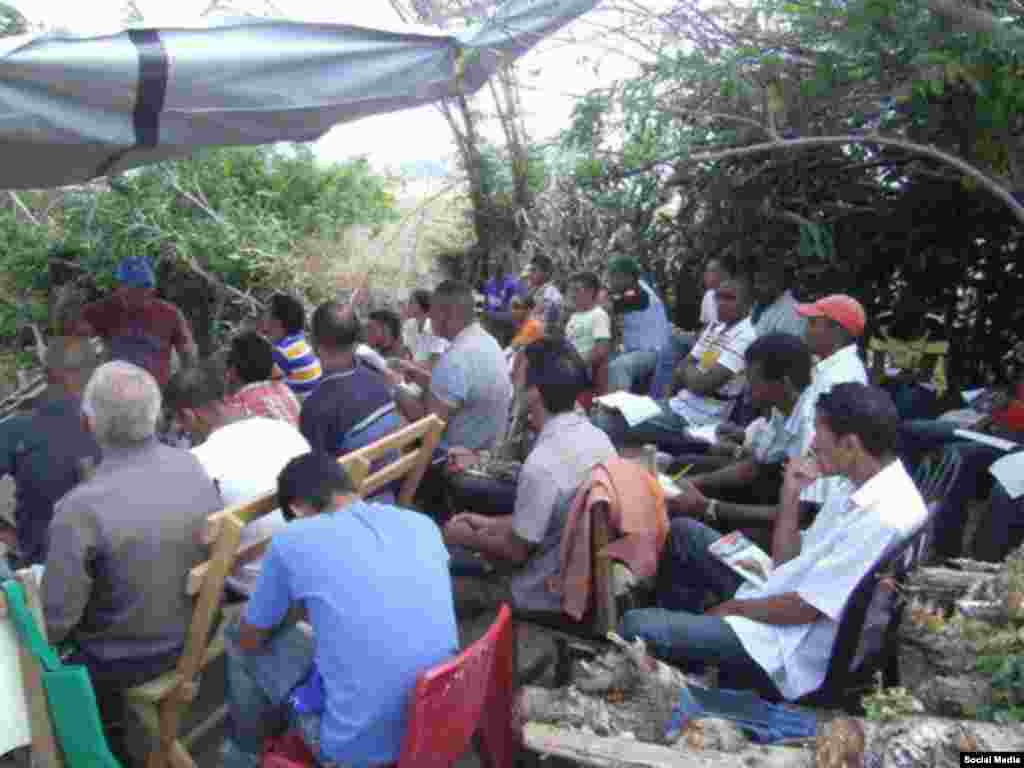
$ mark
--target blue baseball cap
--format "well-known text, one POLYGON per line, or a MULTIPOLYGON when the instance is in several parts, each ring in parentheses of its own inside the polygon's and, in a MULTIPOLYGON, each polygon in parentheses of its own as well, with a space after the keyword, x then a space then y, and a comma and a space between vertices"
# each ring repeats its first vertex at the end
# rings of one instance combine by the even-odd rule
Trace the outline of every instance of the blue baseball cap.
POLYGON ((116 274, 116 279, 121 283, 128 286, 142 288, 153 288, 155 284, 155 274, 149 262, 144 256, 125 257, 119 264, 116 274))

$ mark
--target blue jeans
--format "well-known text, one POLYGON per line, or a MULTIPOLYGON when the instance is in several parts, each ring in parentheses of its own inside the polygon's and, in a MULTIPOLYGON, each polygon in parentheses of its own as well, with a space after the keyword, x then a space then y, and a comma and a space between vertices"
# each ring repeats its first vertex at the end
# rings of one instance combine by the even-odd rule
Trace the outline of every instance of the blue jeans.
POLYGON ((673 380, 674 372, 680 361, 685 359, 696 342, 696 337, 692 334, 680 335, 671 333, 668 342, 658 353, 655 371, 651 384, 650 396, 655 399, 667 398, 674 394, 670 391, 673 380))
POLYGON ((628 641, 640 636, 656 655, 694 670, 706 662, 742 667, 757 667, 730 626, 723 619, 702 614, 704 596, 709 590, 724 600, 732 597, 743 579, 707 552, 709 547, 722 534, 690 518, 678 518, 672 521, 669 537, 659 563, 656 594, 658 607, 628 611, 619 624, 619 634, 628 641))
POLYGON ((657 361, 658 353, 652 350, 638 350, 640 351, 626 352, 618 355, 610 361, 608 369, 608 392, 629 391, 633 385, 645 377, 654 374, 657 361))
MULTIPOLYGON (((298 626, 291 626, 277 632, 260 651, 246 652, 238 647, 239 628, 237 622, 227 629, 227 696, 230 714, 228 733, 222 752, 222 765, 226 768, 258 768, 264 737, 270 736, 283 725, 285 718, 284 705, 293 688, 307 676, 313 663, 314 643, 312 636, 298 626)), ((318 752, 316 740, 307 738, 304 732, 304 739, 314 753, 318 752)))

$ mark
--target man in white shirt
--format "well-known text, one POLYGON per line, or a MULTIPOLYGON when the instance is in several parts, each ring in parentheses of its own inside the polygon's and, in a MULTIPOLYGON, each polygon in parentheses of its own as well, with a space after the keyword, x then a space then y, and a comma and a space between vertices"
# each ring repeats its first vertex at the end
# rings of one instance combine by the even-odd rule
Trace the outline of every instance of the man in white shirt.
POLYGON ((895 453, 900 418, 891 399, 882 389, 846 382, 818 399, 814 457, 791 461, 787 468, 772 543, 773 568, 762 588, 746 582, 707 551, 719 533, 691 519, 676 518, 658 570, 658 608, 630 611, 624 616, 618 632, 627 639, 642 637, 655 652, 680 664, 699 665, 706 662, 749 669, 769 681, 790 701, 817 690, 824 681, 843 611, 857 584, 878 560, 917 531, 926 519, 926 505, 895 453), (849 481, 853 490, 846 496, 832 496, 808 531, 798 530, 800 492, 821 475, 841 475, 849 481), (701 609, 706 591, 714 591, 726 601, 702 615, 701 609))
POLYGON ((593 417, 594 424, 609 434, 615 445, 653 443, 666 450, 680 452, 693 448, 693 441, 686 438, 684 433, 687 428, 716 424, 728 419, 733 405, 742 391, 745 380, 745 351, 757 337, 749 319, 750 293, 749 282, 739 278, 732 278, 722 283, 718 291, 720 321, 706 329, 686 359, 676 370, 677 394, 669 400, 659 400, 660 413, 631 427, 619 412, 601 408, 593 417))
MULTIPOLYGON (((167 384, 166 403, 190 435, 195 446, 191 451, 215 483, 225 507, 251 500, 275 489, 277 475, 291 459, 310 451, 309 443, 294 425, 281 420, 249 415, 234 405, 224 401, 225 391, 224 378, 217 366, 209 362, 178 371, 167 384)), ((280 512, 276 510, 245 526, 241 540, 242 546, 271 535, 286 523, 280 512)), ((236 565, 227 584, 238 593, 249 595, 254 587, 259 573, 259 561, 236 565)))
MULTIPOLYGON (((866 314, 861 304, 849 295, 833 294, 812 303, 797 305, 797 312, 808 319, 805 341, 818 361, 814 367, 810 386, 805 390, 794 410, 805 423, 813 424, 815 416, 815 404, 821 394, 828 392, 837 384, 845 382, 868 383, 868 375, 855 342, 863 333, 866 323, 866 314)), ((826 478, 810 486, 803 495, 803 501, 822 504, 830 493, 842 491, 844 483, 841 478, 826 478)), ((814 429, 808 431, 807 443, 800 452, 808 448, 814 429)))
POLYGON ((716 291, 723 280, 729 277, 728 273, 724 270, 720 259, 712 257, 705 264, 703 275, 703 284, 705 289, 700 308, 699 323, 702 329, 718 322, 716 291))
POLYGON ((448 346, 448 342, 434 334, 429 316, 432 298, 431 292, 423 289, 413 291, 404 308, 405 319, 402 332, 403 343, 409 352, 413 362, 431 370, 448 346))

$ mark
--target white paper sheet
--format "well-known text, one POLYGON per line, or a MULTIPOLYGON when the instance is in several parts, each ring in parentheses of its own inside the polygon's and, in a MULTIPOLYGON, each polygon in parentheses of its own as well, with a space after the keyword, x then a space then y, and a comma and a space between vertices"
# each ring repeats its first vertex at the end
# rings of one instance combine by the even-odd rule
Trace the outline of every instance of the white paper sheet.
POLYGON ((649 397, 637 395, 624 391, 620 391, 595 398, 596 402, 603 406, 620 412, 630 427, 635 426, 653 417, 661 414, 661 408, 656 401, 649 397))
POLYGON ((9 618, 2 618, 0 622, 0 755, 5 754, 13 749, 29 745, 31 741, 30 722, 22 679, 18 649, 19 645, 15 629, 9 618))
POLYGON ((717 424, 711 424, 698 427, 686 428, 687 435, 694 439, 713 445, 717 442, 717 424))
POLYGON ((999 459, 990 466, 989 471, 1007 492, 1011 499, 1017 499, 1024 494, 1024 452, 1017 452, 999 459))
POLYGON ((970 404, 981 395, 986 392, 986 388, 977 388, 979 389, 963 390, 961 393, 962 397, 966 403, 970 404))
POLYGON ((945 421, 952 422, 961 427, 968 428, 977 424, 985 417, 985 414, 977 410, 969 408, 948 411, 939 416, 939 421, 945 421))
POLYGON ((957 436, 994 447, 1001 450, 1007 451, 1019 447, 1017 443, 1007 440, 986 434, 964 429, 958 429, 953 433, 957 436))

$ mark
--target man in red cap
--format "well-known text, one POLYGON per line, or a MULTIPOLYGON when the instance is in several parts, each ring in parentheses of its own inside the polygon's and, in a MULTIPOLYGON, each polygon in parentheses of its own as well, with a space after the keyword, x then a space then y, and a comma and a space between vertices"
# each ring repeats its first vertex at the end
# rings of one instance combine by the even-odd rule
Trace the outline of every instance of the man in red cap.
MULTIPOLYGON (((866 323, 866 314, 862 305, 853 297, 843 294, 831 294, 812 303, 798 304, 795 311, 808 319, 805 341, 817 360, 812 373, 811 383, 803 392, 795 408, 800 417, 813 424, 816 403, 820 395, 831 391, 836 384, 848 382, 868 383, 867 371, 858 351, 856 341, 863 333, 866 323)), ((834 490, 833 486, 843 482, 836 478, 826 478, 815 483, 803 492, 802 501, 821 503, 834 490)), ((804 431, 813 439, 814 428, 804 431)), ((801 454, 810 447, 808 442, 801 454)))

